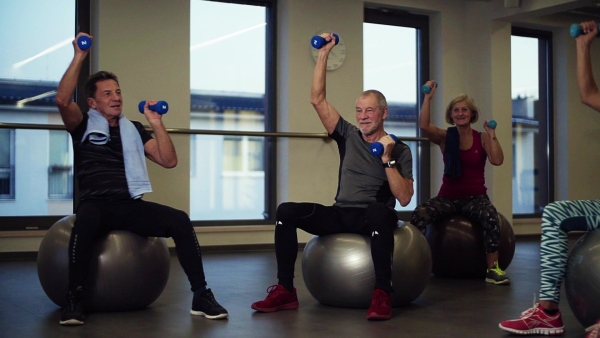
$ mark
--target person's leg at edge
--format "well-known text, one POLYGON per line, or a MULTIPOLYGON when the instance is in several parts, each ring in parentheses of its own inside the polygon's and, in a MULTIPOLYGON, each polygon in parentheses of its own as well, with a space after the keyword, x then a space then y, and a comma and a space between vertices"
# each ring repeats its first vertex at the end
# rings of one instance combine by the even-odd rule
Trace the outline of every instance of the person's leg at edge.
POLYGON ((315 235, 322 235, 336 233, 342 231, 334 208, 314 203, 301 203, 287 202, 279 205, 276 213, 275 244, 278 284, 270 286, 267 290, 268 295, 264 300, 253 303, 251 307, 255 310, 262 312, 271 312, 295 309, 299 306, 295 289, 293 284, 295 263, 297 258, 298 250, 297 228, 315 235))
POLYGON ((68 256, 69 259, 67 304, 63 311, 60 322, 61 325, 82 325, 84 322, 84 293, 87 278, 91 262, 94 244, 99 235, 109 231, 109 229, 103 229, 101 224, 109 224, 105 219, 106 213, 102 212, 102 207, 100 203, 94 202, 81 202, 76 212, 76 219, 72 229, 69 243, 68 256))
POLYGON ((189 280, 193 294, 191 314, 205 317, 211 319, 222 319, 228 317, 228 312, 215 299, 211 289, 208 289, 204 271, 201 250, 196 234, 189 217, 185 212, 174 208, 156 203, 141 200, 131 201, 128 210, 124 229, 143 236, 173 238, 178 259, 189 280))
POLYGON ((397 226, 398 219, 395 210, 382 203, 375 203, 366 208, 364 219, 371 238, 371 253, 375 271, 375 282, 374 291, 371 304, 367 312, 367 319, 372 320, 385 320, 391 318, 392 310, 392 306, 389 293, 393 292, 391 279, 392 277, 392 256, 394 248, 394 230, 397 226))
POLYGON ((541 270, 541 283, 539 301, 534 307, 525 311, 520 318, 501 322, 498 327, 509 332, 523 334, 564 334, 564 327, 559 309, 560 297, 560 291, 565 275, 569 249, 567 232, 572 231, 588 231, 600 228, 600 200, 577 200, 575 201, 559 201, 548 204, 544 210, 542 218, 542 234, 540 246, 541 270))
POLYGON ((500 233, 498 218, 498 212, 489 199, 488 195, 481 195, 470 198, 464 206, 461 211, 466 217, 475 222, 479 223, 482 227, 483 233, 484 247, 486 255, 487 268, 485 281, 497 285, 506 285, 510 284, 510 280, 505 273, 498 265, 500 233))

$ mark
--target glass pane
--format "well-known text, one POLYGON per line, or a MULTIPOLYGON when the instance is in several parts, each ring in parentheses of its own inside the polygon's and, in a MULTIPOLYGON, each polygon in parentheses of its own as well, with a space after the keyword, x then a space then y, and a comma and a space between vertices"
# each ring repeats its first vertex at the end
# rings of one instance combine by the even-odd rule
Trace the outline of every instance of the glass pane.
POLYGON ((14 148, 15 146, 13 136, 15 131, 11 129, 0 129, 0 199, 7 199, 14 200, 14 185, 15 181, 14 174, 14 148))
POLYGON ((49 150, 50 154, 49 158, 48 177, 48 197, 51 199, 65 199, 73 197, 73 154, 70 150, 70 135, 65 131, 50 130, 49 133, 50 143, 49 150))
MULTIPOLYGON (((73 53, 72 41, 75 34, 75 0, 3 0, 0 9, 0 21, 4 27, 11 27, 0 31, 0 45, 7 48, 0 48, 0 122, 8 123, 49 124, 63 125, 54 100, 58 83, 72 59, 73 53)), ((37 130, 15 129, 12 136, 13 153, 10 176, 14 185, 14 200, 9 204, 0 202, 0 216, 38 216, 71 214, 73 210, 71 173, 61 173, 61 180, 53 180, 52 164, 59 164, 69 166, 73 156, 69 155, 70 139, 66 132, 61 132, 60 152, 51 151, 54 138, 48 130, 37 130), (48 196, 56 196, 49 191, 57 191, 61 200, 50 200, 48 196), (65 141, 67 145, 65 154, 65 141)))
POLYGON ((5 167, 10 166, 11 162, 11 155, 13 144, 11 141, 11 134, 12 130, 8 129, 0 129, 0 167, 5 167))
POLYGON ((0 78, 14 80, 59 81, 71 60, 73 56, 73 48, 71 44, 74 37, 75 17, 75 1, 57 0, 40 1, 36 0, 3 0, 0 10, 0 20, 4 28, 0 32, 0 45, 6 48, 0 48, 0 78))
MULTIPOLYGON (((363 23, 364 49, 364 90, 375 89, 380 91, 385 95, 388 102, 389 115, 385 122, 385 128, 387 132, 398 136, 417 137, 416 117, 417 105, 417 30, 413 28, 367 23, 363 23)), ((411 149, 413 157, 413 177, 417 172, 417 142, 405 142, 411 149)), ((415 195, 409 204, 404 208, 397 202, 396 211, 413 211, 418 203, 415 195)), ((414 188, 417 192, 416 176, 414 188)))
POLYGON ((532 214, 541 213, 542 208, 540 187, 545 186, 541 177, 547 172, 547 155, 545 151, 535 151, 546 148, 546 134, 542 127, 546 122, 546 114, 539 100, 540 95, 539 88, 539 63, 540 57, 545 57, 539 55, 539 38, 512 36, 511 41, 511 63, 513 138, 513 214, 532 214))
POLYGON ((236 138, 232 138, 226 137, 224 140, 224 150, 223 154, 224 170, 227 171, 242 171, 242 154, 241 149, 242 145, 242 141, 240 137, 236 138))
MULTIPOLYGON (((266 46, 267 8, 262 6, 244 5, 211 1, 191 0, 190 66, 191 70, 191 129, 242 131, 265 131, 266 46)), ((263 219, 265 208, 265 176, 263 163, 264 155, 263 138, 250 141, 248 137, 228 136, 196 135, 191 140, 190 217, 194 220, 263 219)))
POLYGON ((247 159, 248 160, 247 169, 249 171, 264 171, 264 165, 263 148, 264 146, 262 138, 253 138, 255 139, 250 138, 247 143, 248 147, 246 153, 248 154, 247 159))

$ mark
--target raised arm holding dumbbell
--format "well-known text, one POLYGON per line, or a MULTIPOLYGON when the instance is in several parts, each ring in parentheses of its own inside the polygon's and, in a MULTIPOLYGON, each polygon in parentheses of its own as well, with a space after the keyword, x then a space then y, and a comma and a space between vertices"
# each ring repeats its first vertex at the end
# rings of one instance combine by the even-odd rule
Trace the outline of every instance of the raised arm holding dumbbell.
POLYGON ((593 76, 591 61, 591 57, 590 48, 592 43, 598 34, 598 24, 594 21, 588 21, 580 24, 579 26, 583 34, 581 34, 576 38, 577 58, 577 75, 580 97, 582 102, 600 112, 600 93, 596 82, 593 76))
POLYGON ((297 228, 316 235, 333 234, 343 232, 371 235, 372 258, 374 263, 376 280, 373 293, 373 302, 367 312, 367 320, 390 320, 392 311, 389 294, 392 290, 391 281, 391 253, 394 247, 393 232, 398 219, 394 208, 397 199, 403 207, 410 202, 413 194, 412 159, 410 148, 400 141, 396 142, 384 131, 383 122, 387 118, 388 110, 386 99, 379 91, 371 90, 363 92, 356 101, 356 126, 342 118, 336 108, 327 101, 326 87, 327 62, 330 52, 335 47, 336 35, 326 33, 310 40, 312 48, 320 46, 311 84, 311 103, 330 137, 337 141, 340 160, 338 188, 334 206, 327 206, 315 203, 283 203, 278 206, 276 214, 275 242, 278 284, 269 288, 267 298, 252 304, 253 309, 263 312, 297 309, 299 305, 293 283, 295 262, 298 249, 297 228), (381 157, 371 155, 370 145, 378 142, 381 157))
POLYGON ((83 118, 82 112, 79 106, 72 100, 77 84, 80 72, 84 62, 89 52, 89 49, 82 49, 79 47, 78 40, 82 38, 88 39, 92 42, 92 37, 85 33, 79 33, 73 41, 74 56, 59 84, 56 95, 56 102, 64 124, 68 131, 73 131, 81 122, 83 118))
POLYGON ((165 109, 164 107, 163 101, 150 100, 145 102, 143 106, 143 112, 152 129, 156 141, 151 143, 149 141, 145 146, 146 156, 155 162, 160 164, 168 168, 174 167, 177 163, 177 157, 174 145, 162 121, 162 116, 168 109, 168 105, 165 109))

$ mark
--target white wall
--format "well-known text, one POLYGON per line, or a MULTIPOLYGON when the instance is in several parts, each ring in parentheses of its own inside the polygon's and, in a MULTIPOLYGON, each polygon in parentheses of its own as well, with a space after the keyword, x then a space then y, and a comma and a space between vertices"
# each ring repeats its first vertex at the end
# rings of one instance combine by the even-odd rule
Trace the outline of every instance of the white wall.
MULTIPOLYGON (((511 126, 510 68, 510 44, 511 22, 552 30, 555 34, 554 47, 557 199, 595 198, 600 177, 593 172, 600 164, 600 115, 579 103, 575 74, 575 46, 568 34, 568 26, 575 18, 547 15, 583 5, 583 1, 553 0, 521 0, 522 8, 504 9, 503 0, 479 1, 451 0, 380 0, 380 4, 429 15, 431 20, 431 76, 442 84, 432 109, 442 110, 456 94, 464 92, 474 97, 482 111, 482 119, 495 118, 499 124, 497 134, 505 153, 505 163, 500 167, 488 168, 487 180, 490 196, 499 210, 510 220, 512 213, 512 169, 511 128, 501 126, 511 126)), ((189 0, 94 0, 94 70, 103 69, 113 71, 119 76, 124 95, 126 110, 135 111, 134 104, 141 99, 154 97, 167 100, 172 107, 164 122, 170 128, 187 128, 189 124, 189 0)), ((354 121, 354 103, 362 88, 362 30, 364 1, 360 0, 280 0, 278 4, 277 75, 277 110, 279 131, 302 132, 325 132, 310 104, 310 84, 314 63, 311 59, 308 38, 320 30, 334 30, 344 37, 348 56, 342 67, 327 74, 328 100, 349 120, 354 121)), ((333 203, 337 181, 338 154, 335 144, 316 139, 281 139, 278 148, 278 201, 313 201, 325 204, 333 203)), ((174 135, 174 141, 181 160, 177 168, 168 170, 149 164, 154 191, 147 199, 189 211, 189 137, 174 135)), ((259 244, 274 242, 271 226, 200 228, 199 237, 201 245, 259 244)), ((0 233, 0 251, 36 251, 41 237, 22 238, 0 233)), ((431 193, 437 193, 442 175, 442 162, 438 149, 432 150, 431 193)), ((515 221, 515 231, 519 233, 538 231, 538 222, 515 221)), ((594 59, 595 77, 600 80, 600 57, 594 59)), ((593 54, 600 55, 600 43, 595 43, 593 54)), ((301 233, 300 240, 306 241, 310 236, 301 233)))

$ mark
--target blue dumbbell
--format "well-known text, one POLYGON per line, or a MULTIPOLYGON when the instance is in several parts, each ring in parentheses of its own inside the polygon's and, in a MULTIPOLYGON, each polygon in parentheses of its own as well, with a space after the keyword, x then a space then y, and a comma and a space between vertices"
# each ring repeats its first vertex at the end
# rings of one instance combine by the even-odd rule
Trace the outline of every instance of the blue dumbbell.
MULTIPOLYGON (((422 93, 427 94, 431 91, 432 87, 426 84, 423 84, 421 88, 422 93)), ((434 86, 437 87, 437 83, 434 81, 432 81, 434 86)))
POLYGON ((494 120, 490 120, 489 122, 488 120, 488 125, 491 129, 495 129, 497 126, 497 122, 494 120))
MULTIPOLYGON (((311 46, 314 48, 319 49, 323 47, 324 45, 328 43, 328 41, 326 41, 326 39, 318 35, 316 35, 311 38, 311 46)), ((334 33, 335 41, 336 46, 339 42, 339 37, 338 35, 334 33)))
MULTIPOLYGON (((583 32, 581 28, 580 24, 575 23, 570 26, 570 33, 571 37, 576 38, 582 34, 583 32)), ((599 23, 598 30, 599 32, 600 30, 600 25, 599 23)))
MULTIPOLYGON (((384 150, 384 147, 382 143, 378 142, 375 142, 370 145, 370 150, 372 155, 379 157, 383 154, 384 150)), ((395 135, 391 134, 389 134, 390 137, 397 143, 398 143, 398 139, 395 135)))
MULTIPOLYGON (((169 108, 167 102, 165 101, 158 101, 155 105, 151 105, 150 104, 149 109, 158 113, 162 115, 167 113, 169 108)), ((146 102, 147 101, 143 100, 138 104, 138 109, 140 113, 144 113, 144 107, 146 102)))
POLYGON ((78 47, 82 50, 86 50, 90 48, 92 44, 92 41, 90 37, 86 36, 80 36, 77 40, 78 47))

